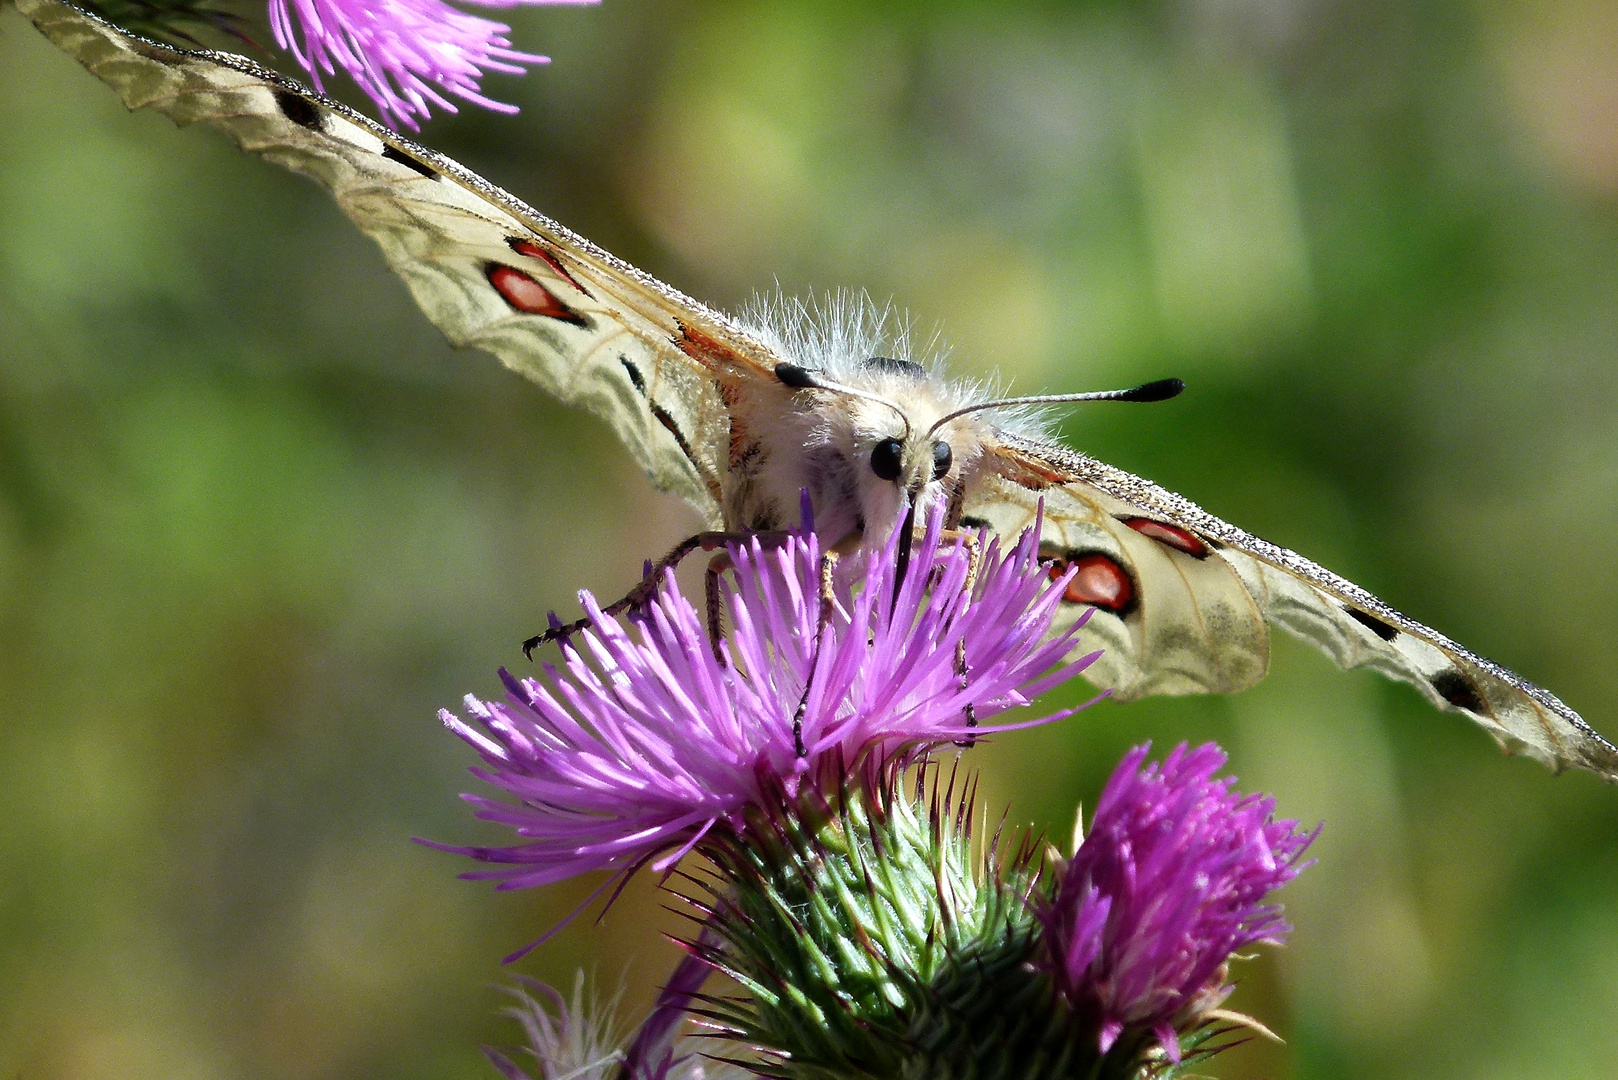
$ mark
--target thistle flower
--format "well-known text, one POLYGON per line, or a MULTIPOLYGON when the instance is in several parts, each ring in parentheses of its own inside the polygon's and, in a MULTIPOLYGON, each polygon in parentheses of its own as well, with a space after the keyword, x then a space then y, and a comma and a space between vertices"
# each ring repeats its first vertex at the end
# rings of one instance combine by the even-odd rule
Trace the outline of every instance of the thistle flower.
POLYGON ((1231 791, 1231 779, 1212 779, 1227 757, 1211 742, 1190 750, 1182 743, 1160 765, 1141 767, 1150 745, 1138 747, 1125 756, 1104 789, 1089 832, 1061 872, 1054 895, 1041 912, 1047 947, 1046 962, 1058 989, 1083 1023, 1092 1025, 1103 1053, 1128 1032, 1140 1037, 1155 1036, 1172 1062, 1180 1057, 1179 1031, 1195 1027, 1231 992, 1222 973, 1233 952, 1257 942, 1280 944, 1290 930, 1277 906, 1263 904, 1265 896, 1310 865, 1299 861, 1320 830, 1304 833, 1294 820, 1274 821, 1274 799, 1231 791))
POLYGON ((729 547, 736 571, 724 588, 734 629, 714 653, 702 618, 667 575, 660 595, 636 618, 634 634, 581 593, 590 626, 563 646, 563 667, 545 666, 543 679, 517 679, 502 670, 506 702, 465 701, 470 723, 442 712, 443 723, 477 750, 486 764, 472 773, 519 800, 517 805, 468 794, 480 818, 510 825, 525 842, 511 847, 443 847, 498 866, 463 876, 496 880, 505 889, 547 884, 593 870, 630 871, 648 862, 661 872, 702 841, 739 833, 750 809, 781 806, 812 790, 831 791, 851 777, 875 777, 944 745, 1002 729, 972 724, 1019 705, 1089 665, 1096 653, 1049 672, 1069 650, 1081 623, 1045 639, 1067 578, 1050 581, 1039 565, 1034 531, 1006 552, 990 544, 975 589, 965 590, 970 555, 963 545, 940 541, 941 518, 934 514, 897 592, 897 540, 869 558, 862 579, 845 590, 821 627, 818 542, 808 529, 768 548, 758 537, 729 547), (957 646, 964 646, 966 675, 957 670, 957 646))
MULTIPOLYGON (((468 14, 440 0, 269 0, 270 23, 277 45, 291 52, 322 92, 322 73, 334 74, 338 65, 374 100, 386 122, 416 130, 434 106, 448 112, 459 111, 445 94, 497 112, 516 113, 517 107, 491 100, 480 92, 479 80, 485 71, 524 74, 524 65, 549 63, 549 57, 513 50, 506 25, 468 14)), ((600 0, 471 0, 488 7, 513 7, 523 4, 590 4, 600 0)))

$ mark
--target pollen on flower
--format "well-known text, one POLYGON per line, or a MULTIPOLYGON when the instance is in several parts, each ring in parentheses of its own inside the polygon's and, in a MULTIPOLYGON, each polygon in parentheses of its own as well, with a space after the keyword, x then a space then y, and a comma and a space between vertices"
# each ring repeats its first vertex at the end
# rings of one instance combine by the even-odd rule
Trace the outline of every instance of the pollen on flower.
POLYGON ((661 593, 627 627, 582 594, 590 625, 563 646, 561 666, 545 665, 542 678, 518 679, 503 671, 504 702, 466 701, 465 719, 443 712, 444 723, 480 753, 485 765, 471 771, 516 801, 467 795, 479 817, 511 826, 522 842, 507 847, 443 847, 494 865, 464 876, 497 880, 503 889, 542 885, 594 870, 665 869, 706 838, 741 829, 749 810, 770 808, 813 790, 829 794, 853 780, 883 776, 939 747, 1005 728, 979 722, 1020 705, 1085 668, 1098 653, 1063 664, 1082 623, 1046 638, 1067 581, 1048 581, 1031 531, 1008 551, 990 543, 974 589, 966 590, 970 555, 965 547, 941 539, 941 516, 934 514, 912 557, 896 596, 897 541, 870 557, 862 579, 843 589, 822 626, 818 542, 809 529, 771 546, 756 538, 729 548, 735 571, 723 590, 733 628, 715 657, 702 616, 667 575, 661 593))
POLYGON ((1275 821, 1273 798, 1235 793, 1230 779, 1213 779, 1227 757, 1211 742, 1190 750, 1182 743, 1160 764, 1141 766, 1150 747, 1140 746, 1126 755, 1104 789, 1089 832, 1061 871, 1052 897, 1043 905, 1047 969, 1079 1020, 1095 1030, 1099 1049, 1105 1053, 1128 1032, 1157 1038, 1170 1060, 1180 1060, 1179 1032, 1193 1028, 1229 995, 1223 971, 1235 952, 1260 941, 1279 945, 1290 931, 1277 906, 1264 903, 1268 894, 1308 867, 1302 856, 1320 830, 1305 831, 1293 820, 1275 821))
MULTIPOLYGON (((548 64, 549 57, 513 50, 506 25, 468 14, 440 0, 269 0, 269 18, 277 45, 291 52, 322 92, 322 74, 332 74, 341 66, 377 105, 386 123, 416 129, 434 107, 450 112, 458 111, 450 96, 498 112, 515 113, 516 107, 483 96, 479 81, 486 71, 522 75, 526 65, 548 64)), ((489 7, 511 7, 527 4, 594 4, 600 0, 469 0, 489 7)))

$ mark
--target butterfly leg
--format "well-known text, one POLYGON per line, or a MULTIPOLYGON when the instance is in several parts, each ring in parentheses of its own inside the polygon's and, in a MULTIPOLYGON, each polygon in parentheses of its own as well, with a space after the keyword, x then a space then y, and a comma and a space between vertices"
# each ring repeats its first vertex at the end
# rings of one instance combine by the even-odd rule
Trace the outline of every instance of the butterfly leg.
MULTIPOLYGON (((641 608, 653 597, 666 571, 677 566, 689 555, 697 550, 711 551, 731 543, 745 539, 752 534, 737 532, 709 531, 696 534, 683 540, 647 570, 641 582, 620 600, 602 609, 604 616, 615 616, 627 610, 641 608)), ((566 638, 588 626, 591 621, 587 618, 566 624, 555 623, 543 633, 527 639, 522 646, 525 656, 531 659, 533 650, 549 643, 566 638)))
MULTIPOLYGON (((982 563, 982 550, 978 535, 971 530, 947 529, 941 531, 941 539, 955 542, 968 550, 968 566, 963 588, 962 607, 967 604, 975 590, 982 563)), ((964 636, 957 643, 955 654, 955 670, 960 687, 965 689, 969 672, 966 656, 966 644, 964 636)), ((974 705, 968 703, 963 708, 963 717, 968 728, 974 728, 977 724, 974 705)), ((967 738, 956 742, 963 747, 974 745, 975 739, 967 738)))
POLYGON ((721 599, 721 585, 722 575, 734 566, 728 551, 721 551, 712 556, 707 565, 704 579, 707 625, 710 643, 716 661, 723 667, 725 662, 720 645, 724 630, 723 609, 721 599))
MULTIPOLYGON (((795 753, 800 758, 806 756, 807 751, 802 738, 803 722, 806 714, 811 682, 814 671, 818 664, 820 645, 835 608, 835 569, 841 556, 838 549, 848 544, 847 540, 821 554, 819 576, 819 608, 814 647, 811 653, 805 687, 793 720, 793 736, 795 753)), ((860 534, 854 534, 854 543, 856 547, 860 534)))

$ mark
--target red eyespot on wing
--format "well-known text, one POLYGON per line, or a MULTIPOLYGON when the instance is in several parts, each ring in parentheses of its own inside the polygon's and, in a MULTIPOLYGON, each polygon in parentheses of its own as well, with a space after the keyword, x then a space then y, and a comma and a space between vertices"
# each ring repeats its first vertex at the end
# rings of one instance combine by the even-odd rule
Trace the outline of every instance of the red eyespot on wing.
POLYGON ((1123 523, 1141 534, 1198 559, 1205 558, 1209 552, 1208 546, 1199 538, 1190 532, 1177 526, 1145 518, 1123 519, 1123 523))
POLYGON ((522 237, 509 237, 507 241, 512 250, 520 255, 541 260, 576 289, 586 296, 594 296, 578 282, 557 257, 537 243, 522 237))
POLYGON ((486 269, 486 275, 491 285, 514 310, 524 313, 544 316, 581 326, 588 325, 585 319, 564 304, 542 284, 527 273, 502 264, 490 264, 486 269))
POLYGON ((1052 563, 1048 573, 1053 580, 1061 577, 1070 566, 1078 568, 1065 588, 1063 599, 1068 603, 1091 605, 1116 614, 1123 614, 1133 608, 1136 598, 1135 586, 1129 575, 1112 557, 1099 553, 1081 555, 1069 562, 1058 560, 1052 563))

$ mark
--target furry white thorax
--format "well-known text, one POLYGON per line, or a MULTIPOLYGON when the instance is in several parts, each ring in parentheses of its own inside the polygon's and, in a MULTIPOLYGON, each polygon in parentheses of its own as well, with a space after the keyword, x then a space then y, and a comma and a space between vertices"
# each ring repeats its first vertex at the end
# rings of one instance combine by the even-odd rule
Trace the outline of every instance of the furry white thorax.
POLYGON ((724 492, 727 521, 752 530, 796 525, 801 490, 810 492, 817 533, 823 543, 871 549, 885 542, 914 502, 918 522, 937 505, 949 506, 957 492, 974 486, 992 459, 983 452, 1007 426, 1026 431, 1035 425, 1033 416, 977 413, 951 420, 929 435, 929 429, 941 418, 961 407, 992 399, 988 386, 946 378, 941 366, 945 352, 935 338, 918 342, 909 319, 872 304, 864 294, 834 293, 813 304, 778 296, 757 299, 745 309, 740 320, 775 355, 812 373, 818 379, 880 396, 894 405, 828 390, 795 390, 779 384, 744 388, 731 406, 733 422, 745 436, 724 492), (872 468, 873 453, 884 440, 898 440, 902 445, 897 478, 883 478, 872 468), (949 445, 950 469, 935 478, 935 442, 949 445))

